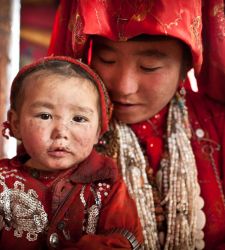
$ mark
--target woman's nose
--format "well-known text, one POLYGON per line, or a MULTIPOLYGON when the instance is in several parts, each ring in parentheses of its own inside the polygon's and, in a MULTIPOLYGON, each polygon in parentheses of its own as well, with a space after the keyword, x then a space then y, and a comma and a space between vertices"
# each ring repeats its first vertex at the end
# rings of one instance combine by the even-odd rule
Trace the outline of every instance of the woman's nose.
POLYGON ((128 96, 129 95, 135 94, 138 90, 139 86, 138 85, 138 80, 136 75, 133 69, 129 69, 128 67, 121 67, 117 74, 116 75, 113 79, 113 81, 110 87, 111 91, 121 96, 124 95, 128 96))

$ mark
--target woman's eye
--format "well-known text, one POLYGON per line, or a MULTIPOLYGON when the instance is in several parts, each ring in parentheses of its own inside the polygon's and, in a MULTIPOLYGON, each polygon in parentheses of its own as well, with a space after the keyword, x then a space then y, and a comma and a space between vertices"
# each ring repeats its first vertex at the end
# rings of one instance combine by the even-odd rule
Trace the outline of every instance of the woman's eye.
POLYGON ((89 120, 85 117, 81 116, 74 116, 73 119, 74 122, 81 123, 87 122, 89 120))
POLYGON ((162 67, 150 67, 140 66, 141 70, 145 71, 146 72, 153 72, 161 68, 162 67))
POLYGON ((42 119, 43 120, 47 120, 52 118, 53 117, 49 114, 45 113, 40 113, 42 114, 38 114, 37 117, 42 119))
POLYGON ((110 59, 99 57, 99 58, 102 63, 109 64, 114 64, 115 62, 115 60, 111 59, 110 59))

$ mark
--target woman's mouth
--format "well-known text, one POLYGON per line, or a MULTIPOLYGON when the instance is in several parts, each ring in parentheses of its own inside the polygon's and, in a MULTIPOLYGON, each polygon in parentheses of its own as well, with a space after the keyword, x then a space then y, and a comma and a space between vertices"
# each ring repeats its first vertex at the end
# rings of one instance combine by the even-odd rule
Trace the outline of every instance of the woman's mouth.
POLYGON ((118 111, 124 111, 122 110, 126 111, 127 109, 127 111, 131 109, 133 109, 139 106, 139 105, 133 103, 119 102, 115 101, 114 103, 113 101, 114 106, 114 110, 115 109, 118 111))

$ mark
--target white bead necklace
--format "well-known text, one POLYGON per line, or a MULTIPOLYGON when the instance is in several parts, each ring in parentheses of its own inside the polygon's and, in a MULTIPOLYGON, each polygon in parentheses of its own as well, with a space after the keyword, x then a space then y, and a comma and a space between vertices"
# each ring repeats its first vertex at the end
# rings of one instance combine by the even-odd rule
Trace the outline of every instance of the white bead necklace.
POLYGON ((205 215, 202 210, 204 202, 200 195, 200 187, 198 183, 195 159, 190 142, 191 135, 189 126, 187 109, 183 98, 176 94, 170 105, 167 124, 167 133, 168 157, 161 160, 161 167, 157 174, 157 182, 163 198, 161 204, 166 206, 167 230, 164 234, 162 232, 158 233, 155 212, 155 208, 151 184, 149 184, 146 172, 146 164, 145 159, 137 138, 131 129, 124 124, 120 123, 114 124, 118 134, 119 146, 119 161, 123 178, 127 185, 130 193, 136 202, 137 207, 143 229, 144 239, 144 249, 175 249, 204 249, 204 243, 203 238, 204 234, 202 230, 205 224, 205 215))

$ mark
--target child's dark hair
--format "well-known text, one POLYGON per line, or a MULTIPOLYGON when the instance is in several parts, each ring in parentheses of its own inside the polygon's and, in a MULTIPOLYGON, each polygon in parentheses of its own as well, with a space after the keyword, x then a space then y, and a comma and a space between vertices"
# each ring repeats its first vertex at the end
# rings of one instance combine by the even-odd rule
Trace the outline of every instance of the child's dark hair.
POLYGON ((11 92, 10 100, 11 104, 11 108, 17 111, 20 105, 20 101, 21 101, 23 97, 22 96, 24 84, 23 83, 24 80, 27 76, 40 71, 40 76, 42 70, 56 74, 70 78, 71 77, 79 77, 90 80, 93 84, 94 85, 97 91, 97 88, 94 79, 82 68, 78 65, 75 65, 67 61, 57 60, 49 60, 45 61, 42 61, 44 62, 39 64, 35 67, 32 67, 16 77, 12 85, 11 92))

